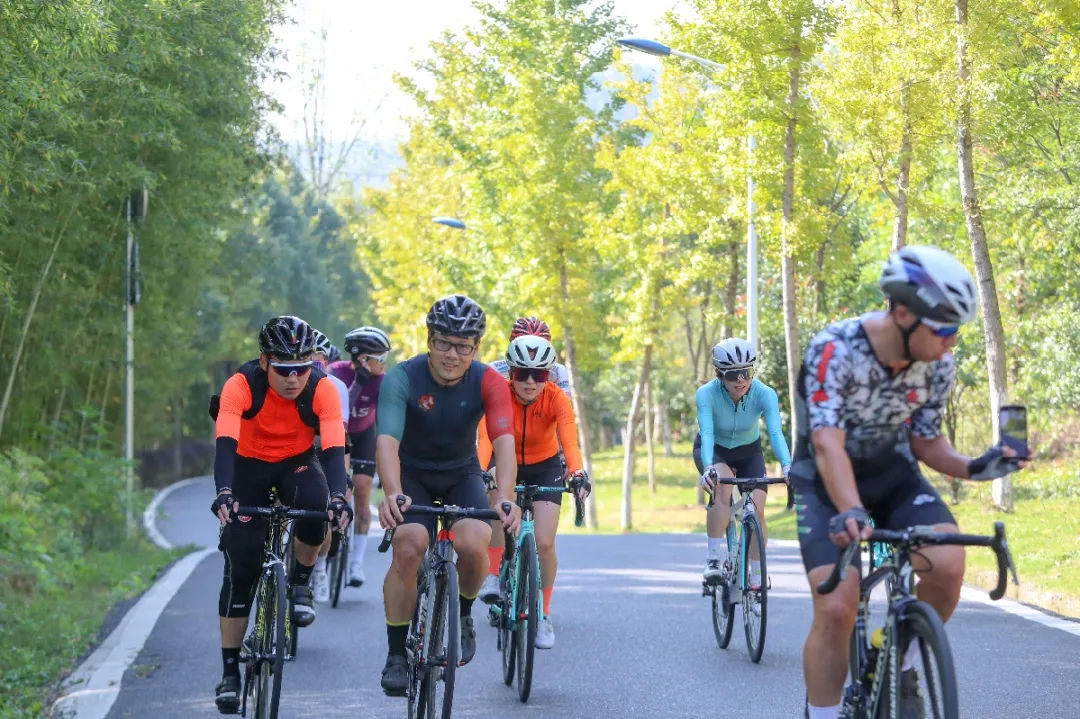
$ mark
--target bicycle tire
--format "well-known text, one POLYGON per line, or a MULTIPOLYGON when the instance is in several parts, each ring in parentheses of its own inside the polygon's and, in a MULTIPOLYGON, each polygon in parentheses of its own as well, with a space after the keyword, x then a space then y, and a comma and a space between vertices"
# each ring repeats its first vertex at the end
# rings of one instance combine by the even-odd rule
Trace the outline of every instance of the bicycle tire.
POLYGON ((428 636, 431 642, 426 657, 424 675, 421 684, 421 694, 425 696, 426 719, 451 719, 456 672, 459 660, 460 638, 460 619, 459 588, 456 567, 453 563, 443 562, 436 572, 436 589, 433 615, 428 636), (439 699, 439 688, 442 684, 442 697, 439 699))
POLYGON ((755 663, 760 662, 764 650, 767 622, 767 571, 764 534, 755 515, 751 514, 743 522, 742 541, 746 548, 746 556, 741 570, 744 574, 743 611, 743 622, 748 651, 751 661, 755 663), (760 587, 756 590, 751 589, 750 580, 750 548, 755 546, 758 550, 761 575, 760 587))
MULTIPOLYGON (((730 599, 733 589, 731 579, 728 578, 713 587, 712 596, 712 622, 716 641, 719 649, 726 649, 729 645, 733 630, 734 614, 734 605, 730 599)), ((733 524, 729 523, 729 527, 725 534, 725 538, 728 544, 728 557, 732 557, 733 544, 730 530, 733 524)))
POLYGON ((517 587, 513 566, 508 562, 504 561, 500 569, 500 587, 501 591, 500 602, 501 610, 498 641, 502 656, 503 678, 505 685, 509 686, 513 684, 516 673, 516 634, 512 629, 512 619, 515 603, 514 595, 517 587), (503 576, 511 578, 504 581, 503 576))
POLYGON ((271 567, 260 596, 260 613, 263 624, 261 648, 257 641, 256 647, 260 648, 263 655, 259 660, 256 687, 255 715, 257 719, 276 719, 278 715, 284 662, 286 651, 285 616, 286 606, 285 599, 287 590, 284 569, 280 563, 274 563, 271 567))
MULTIPOLYGON (((294 619, 295 615, 294 610, 292 592, 288 590, 287 594, 286 605, 288 620, 287 636, 288 640, 288 650, 287 659, 291 661, 296 659, 298 651, 298 640, 299 628, 294 619)), ((290 530, 288 534, 284 557, 284 565, 287 569, 288 575, 292 577, 295 561, 295 540, 292 533, 290 521, 290 530)))
POLYGON ((340 534, 338 550, 334 557, 328 561, 333 562, 331 566, 331 608, 337 608, 344 583, 344 577, 348 569, 349 550, 350 546, 349 531, 340 534))
MULTIPOLYGON (((896 646, 896 667, 900 664, 910 641, 919 641, 919 661, 916 670, 919 680, 920 693, 923 699, 923 715, 929 719, 958 719, 958 690, 954 664, 944 625, 935 609, 927 603, 916 600, 905 605, 902 618, 897 621, 897 635, 900 639, 896 646)), ((890 672, 888 688, 890 693, 890 706, 899 706, 901 679, 899 671, 894 674, 890 672)))
POLYGON ((539 600, 538 561, 534 535, 526 534, 522 540, 519 550, 518 610, 516 614, 517 684, 519 698, 522 703, 527 702, 531 691, 533 673, 536 637, 541 614, 539 600))
POLYGON ((426 629, 425 622, 420 619, 429 616, 427 609, 428 597, 426 589, 418 585, 417 602, 409 628, 406 642, 408 663, 407 668, 407 683, 406 692, 408 711, 408 719, 418 719, 422 706, 422 700, 419 688, 422 677, 423 648, 422 644, 426 629))

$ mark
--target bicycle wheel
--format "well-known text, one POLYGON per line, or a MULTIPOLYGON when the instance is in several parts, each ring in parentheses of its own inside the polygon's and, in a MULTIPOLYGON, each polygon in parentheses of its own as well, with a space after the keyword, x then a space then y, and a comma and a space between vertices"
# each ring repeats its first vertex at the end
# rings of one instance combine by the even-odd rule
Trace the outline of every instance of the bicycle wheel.
POLYGON ((517 623, 515 633, 518 695, 521 702, 527 702, 531 689, 536 636, 541 616, 538 583, 538 562, 534 536, 528 533, 523 539, 519 548, 520 558, 518 580, 518 604, 515 618, 517 623))
POLYGON ((760 661, 765 643, 767 616, 767 572, 764 534, 756 517, 751 514, 743 521, 743 544, 745 548, 745 559, 742 563, 742 570, 744 574, 743 611, 743 620, 748 651, 751 661, 756 663, 760 661), (761 579, 758 589, 751 588, 750 548, 756 548, 759 557, 761 579))
POLYGON ((430 616, 428 610, 428 596, 426 590, 422 586, 418 586, 417 604, 410 624, 406 642, 406 647, 408 663, 407 670, 407 685, 406 692, 408 708, 408 719, 415 719, 420 716, 423 706, 422 696, 419 689, 423 673, 423 640, 426 630, 425 621, 421 618, 430 616))
MULTIPOLYGON (((898 643, 896 653, 897 665, 902 661, 910 641, 918 642, 918 655, 912 668, 917 678, 918 698, 922 703, 922 716, 935 719, 955 719, 959 716, 957 686, 955 669, 943 622, 933 607, 923 601, 914 601, 904 606, 903 615, 897 622, 898 643)), ((890 705, 896 707, 900 706, 903 671, 889 677, 890 705)))
POLYGON ((517 588, 516 577, 510 564, 504 560, 500 570, 500 587, 501 591, 500 602, 501 610, 498 641, 502 656, 503 681, 509 687, 514 682, 516 663, 516 634, 512 629, 513 619, 514 595, 517 588))
POLYGON ((460 636, 460 612, 458 579, 455 565, 444 561, 437 570, 435 598, 432 613, 429 617, 428 650, 425 656, 425 667, 420 689, 424 699, 427 719, 447 719, 451 717, 456 670, 459 658, 460 636))
MULTIPOLYGON (((737 588, 733 586, 732 577, 725 577, 721 583, 713 587, 712 596, 712 620, 715 638, 720 649, 727 649, 732 635, 734 616, 734 603, 731 599, 732 594, 737 588)), ((729 523, 728 530, 725 534, 728 543, 729 557, 733 557, 732 524, 729 523)))
POLYGON ((256 651, 259 656, 253 659, 256 663, 255 704, 255 718, 260 719, 277 719, 286 647, 285 617, 286 605, 286 585, 284 569, 280 563, 271 564, 270 573, 264 575, 259 590, 259 607, 257 617, 257 628, 256 651))
POLYGON ((348 564, 350 543, 349 532, 340 533, 338 541, 338 550, 334 557, 328 561, 332 562, 330 569, 331 607, 336 608, 339 602, 341 592, 345 581, 344 577, 348 570, 348 564))

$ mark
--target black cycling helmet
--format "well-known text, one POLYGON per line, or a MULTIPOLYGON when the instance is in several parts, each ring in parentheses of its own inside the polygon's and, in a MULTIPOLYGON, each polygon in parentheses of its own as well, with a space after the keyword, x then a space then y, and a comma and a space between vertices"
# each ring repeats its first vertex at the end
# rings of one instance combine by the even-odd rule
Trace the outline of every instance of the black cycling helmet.
POLYGON ((329 352, 327 358, 329 362, 336 362, 340 360, 342 356, 340 349, 335 345, 331 344, 329 352))
POLYGON ((381 354, 391 349, 391 344, 388 336, 383 330, 369 326, 363 326, 355 329, 346 334, 344 344, 345 351, 354 357, 364 354, 381 354))
POLYGON ((426 318, 426 324, 429 332, 438 332, 445 335, 479 339, 484 335, 486 328, 485 313, 476 302, 464 295, 454 294, 437 300, 432 306, 426 318))
POLYGON ((259 335, 259 344, 260 352, 277 358, 296 360, 306 359, 315 349, 315 337, 314 330, 303 320, 294 316, 279 316, 271 319, 262 328, 259 335))

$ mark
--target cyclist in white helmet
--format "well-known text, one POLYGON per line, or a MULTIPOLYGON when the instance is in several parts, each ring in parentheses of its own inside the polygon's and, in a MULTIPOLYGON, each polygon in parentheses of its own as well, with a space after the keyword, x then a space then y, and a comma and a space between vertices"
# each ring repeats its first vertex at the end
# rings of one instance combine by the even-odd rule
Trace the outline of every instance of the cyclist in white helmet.
MULTIPOLYGON (((699 431, 693 446, 694 460, 704 488, 714 495, 713 506, 707 510, 707 554, 704 572, 705 580, 714 580, 723 574, 728 552, 725 534, 730 514, 731 485, 717 485, 715 480, 720 477, 756 478, 767 476, 760 436, 760 419, 764 417, 772 449, 780 461, 786 476, 791 459, 783 433, 776 391, 754 377, 757 355, 752 345, 742 338, 727 338, 713 347, 712 358, 716 378, 698 389, 696 395, 699 431)), ((761 580, 760 563, 756 546, 751 546, 750 583, 752 588, 759 587, 761 580)), ((767 488, 753 491, 753 499, 757 507, 764 508, 767 488)), ((764 511, 757 514, 763 535, 768 536, 764 511)))
MULTIPOLYGON (((888 302, 888 309, 835 323, 818 333, 808 346, 796 388, 800 430, 790 475, 798 509, 798 535, 804 565, 813 594, 813 620, 803 653, 809 719, 832 719, 838 716, 848 661, 850 635, 856 619, 859 571, 850 572, 832 594, 818 595, 816 586, 830 575, 840 547, 869 536, 869 518, 878 528, 897 529, 926 524, 938 531, 958 532, 952 513, 919 469, 919 461, 948 476, 989 480, 1022 468, 1011 448, 995 446, 976 459, 958 453, 941 431, 942 415, 957 370, 951 351, 962 325, 975 319, 977 308, 975 284, 968 270, 952 255, 934 246, 908 246, 890 255, 878 283, 888 302)), ((917 594, 947 620, 958 602, 964 571, 964 548, 956 545, 921 546, 917 594)), ((922 705, 914 667, 919 643, 913 642, 904 651, 901 672, 901 716, 922 716, 922 705)))

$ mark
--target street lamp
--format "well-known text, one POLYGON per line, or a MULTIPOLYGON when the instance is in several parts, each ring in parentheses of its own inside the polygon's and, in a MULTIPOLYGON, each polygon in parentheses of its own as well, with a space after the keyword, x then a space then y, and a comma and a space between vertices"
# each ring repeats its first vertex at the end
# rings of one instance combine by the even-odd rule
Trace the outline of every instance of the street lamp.
POLYGON ((134 312, 141 295, 139 263, 139 247, 134 235, 134 222, 145 220, 147 210, 148 192, 145 187, 140 190, 133 191, 125 201, 125 214, 127 230, 126 243, 126 277, 125 290, 126 324, 125 399, 125 422, 124 449, 126 464, 125 526, 127 537, 132 536, 134 527, 133 513, 134 463, 134 312))
MULTIPOLYGON (((759 347, 758 330, 758 258, 757 237, 754 221, 756 209, 754 198, 755 185, 750 167, 752 157, 757 144, 755 134, 748 135, 747 208, 747 339, 756 351, 759 347)), ((625 37, 617 40, 619 44, 637 51, 660 57, 674 56, 693 62, 714 72, 722 70, 724 66, 711 60, 677 50, 654 40, 632 37, 625 37)))

